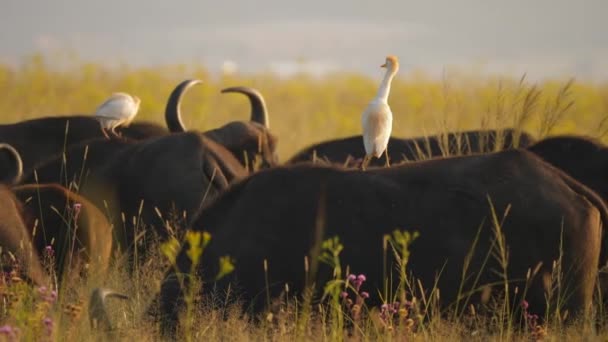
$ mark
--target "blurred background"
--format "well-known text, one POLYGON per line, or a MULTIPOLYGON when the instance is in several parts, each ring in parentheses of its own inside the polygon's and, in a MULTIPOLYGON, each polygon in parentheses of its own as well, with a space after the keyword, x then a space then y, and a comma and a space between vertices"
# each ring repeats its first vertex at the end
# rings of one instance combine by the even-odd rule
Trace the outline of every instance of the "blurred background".
POLYGON ((218 95, 221 87, 235 85, 255 86, 266 96, 274 132, 281 138, 280 153, 286 155, 310 142, 360 132, 359 115, 374 93, 384 70, 379 68, 387 54, 396 54, 402 65, 389 100, 394 112, 396 135, 422 135, 445 129, 509 125, 529 89, 541 91, 533 109, 535 117, 549 112, 561 90, 564 113, 548 132, 540 127, 542 119, 526 121, 524 126, 540 134, 562 132, 596 133, 608 111, 608 20, 607 0, 463 1, 439 0, 419 2, 399 1, 308 0, 299 2, 272 0, 244 1, 177 0, 173 1, 3 0, 0 6, 0 113, 4 122, 45 115, 89 113, 113 91, 126 91, 142 97, 141 118, 160 121, 169 92, 182 78, 203 78, 205 84, 189 93, 184 104, 185 121, 193 128, 207 129, 234 119, 247 119, 248 103, 237 95, 218 95))

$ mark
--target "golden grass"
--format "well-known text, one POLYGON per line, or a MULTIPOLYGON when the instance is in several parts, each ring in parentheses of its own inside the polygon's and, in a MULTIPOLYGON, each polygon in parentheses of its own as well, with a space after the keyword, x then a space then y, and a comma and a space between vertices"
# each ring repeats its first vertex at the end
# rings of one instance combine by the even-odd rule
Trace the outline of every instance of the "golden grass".
MULTIPOLYGON (((248 119, 249 106, 244 96, 219 94, 221 88, 238 85, 252 86, 260 90, 265 97, 271 116, 272 130, 279 138, 279 153, 282 161, 309 144, 323 140, 360 133, 360 113, 375 93, 381 72, 373 79, 355 74, 333 74, 320 79, 302 75, 286 79, 263 73, 247 76, 210 77, 203 66, 191 65, 162 66, 154 68, 108 67, 78 61, 64 71, 49 67, 42 56, 34 56, 18 68, 0 65, 0 121, 4 123, 50 115, 90 113, 114 91, 124 91, 140 97, 142 102, 138 119, 162 122, 165 104, 170 91, 185 78, 199 78, 206 82, 188 92, 182 108, 187 127, 206 130, 234 120, 248 119)), ((402 70, 394 82, 389 100, 394 116, 393 135, 398 136, 419 136, 450 130, 520 126, 538 137, 561 133, 576 133, 602 137, 608 130, 608 84, 569 83, 565 80, 532 84, 524 79, 484 77, 459 73, 449 74, 442 80, 434 80, 421 73, 402 70)), ((143 321, 143 313, 160 284, 166 263, 160 253, 156 253, 131 276, 120 265, 112 267, 109 275, 95 275, 88 280, 75 278, 59 291, 58 303, 50 305, 41 298, 37 291, 12 282, 0 286, 5 299, 0 316, 1 325, 19 326, 23 340, 47 339, 44 321, 48 317, 53 323, 51 338, 58 340, 103 340, 109 338, 90 329, 86 310, 87 300, 92 288, 102 284, 131 296, 130 302, 113 301, 112 317, 117 328, 114 338, 129 340, 159 340, 158 325, 143 321)), ((274 324, 253 324, 239 315, 235 305, 219 309, 204 308, 196 313, 191 323, 193 340, 329 340, 335 333, 316 307, 310 308, 310 313, 302 317, 302 310, 292 299, 275 318, 274 324), (228 319, 221 319, 226 311, 228 319)), ((460 317, 460 321, 433 318, 415 333, 404 327, 390 331, 378 324, 377 308, 371 308, 371 315, 353 335, 340 331, 340 338, 348 340, 406 339, 417 340, 492 340, 504 338, 504 326, 496 326, 471 312, 460 317)), ((548 340, 582 340, 608 337, 606 331, 591 332, 580 326, 565 328, 558 326, 545 327, 548 340)), ((534 336, 531 331, 508 331, 509 340, 528 340, 534 336)), ((0 327, 0 340, 8 336, 0 327)))
MULTIPOLYGON (((17 69, 0 65, 0 122, 10 122, 49 115, 90 113, 114 91, 124 91, 140 97, 142 101, 137 120, 150 120, 163 123, 165 106, 169 93, 181 81, 187 78, 200 78, 205 83, 190 90, 182 106, 184 118, 188 127, 203 130, 214 128, 233 120, 246 120, 250 114, 246 97, 235 94, 220 94, 221 88, 238 85, 251 86, 260 90, 266 99, 271 117, 272 131, 280 138, 279 155, 283 161, 305 145, 323 140, 360 133, 360 114, 375 94, 382 70, 375 79, 355 74, 332 74, 320 79, 302 75, 284 79, 265 73, 243 76, 210 77, 203 66, 191 65, 162 66, 155 68, 108 68, 101 65, 76 63, 66 70, 58 70, 48 66, 42 56, 34 56, 17 69)), ((443 80, 432 79, 419 72, 403 69, 394 81, 389 100, 394 116, 393 135, 398 136, 420 136, 446 130, 512 126, 522 121, 522 126, 536 136, 572 132, 600 135, 608 128, 604 120, 608 115, 608 83, 592 84, 573 82, 557 103, 555 99, 568 80, 551 81, 535 84, 515 78, 483 77, 455 72, 445 76, 443 80), (550 127, 545 127, 547 122, 557 121, 550 127)))

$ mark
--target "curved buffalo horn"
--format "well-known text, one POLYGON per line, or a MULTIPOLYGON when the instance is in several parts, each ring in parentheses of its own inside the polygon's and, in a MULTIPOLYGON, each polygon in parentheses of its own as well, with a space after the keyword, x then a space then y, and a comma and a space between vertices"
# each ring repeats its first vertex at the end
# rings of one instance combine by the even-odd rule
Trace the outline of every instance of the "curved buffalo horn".
POLYGON ((243 94, 247 96, 250 102, 251 108, 251 121, 260 123, 269 129, 269 118, 267 110, 265 101, 263 97, 260 92, 255 89, 248 87, 240 86, 238 87, 231 87, 221 90, 221 93, 239 93, 243 94))
POLYGON ((105 330, 111 330, 112 328, 111 322, 106 307, 106 299, 110 297, 120 298, 125 300, 130 298, 128 296, 121 294, 110 289, 102 288, 95 288, 91 294, 89 304, 89 320, 92 328, 101 328, 105 330))
POLYGON ((203 81, 195 79, 193 80, 186 80, 180 83, 172 92, 169 97, 165 111, 165 118, 167 126, 170 132, 185 132, 186 130, 181 118, 180 107, 182 97, 185 92, 191 87, 202 82, 203 81))
POLYGON ((21 179, 23 175, 23 163, 20 155, 18 151, 12 146, 8 144, 4 143, 0 143, 0 182, 11 185, 18 183, 21 179))

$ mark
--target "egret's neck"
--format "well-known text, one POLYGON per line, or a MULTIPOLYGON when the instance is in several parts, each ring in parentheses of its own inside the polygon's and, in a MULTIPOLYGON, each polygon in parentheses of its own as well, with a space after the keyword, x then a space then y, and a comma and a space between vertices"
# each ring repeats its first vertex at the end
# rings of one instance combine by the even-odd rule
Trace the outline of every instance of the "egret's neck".
POLYGON ((376 99, 381 100, 385 102, 387 102, 390 91, 392 81, 396 73, 396 70, 391 69, 387 69, 387 70, 383 79, 381 83, 380 84, 376 99))

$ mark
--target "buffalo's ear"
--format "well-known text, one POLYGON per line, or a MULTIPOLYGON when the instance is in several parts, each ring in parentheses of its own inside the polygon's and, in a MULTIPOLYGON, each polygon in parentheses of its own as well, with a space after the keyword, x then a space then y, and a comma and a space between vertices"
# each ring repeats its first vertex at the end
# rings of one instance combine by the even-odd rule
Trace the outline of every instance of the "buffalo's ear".
POLYGON ((22 176, 23 170, 23 166, 21 158, 17 150, 8 144, 0 143, 0 183, 11 185, 15 184, 19 182, 22 176))

